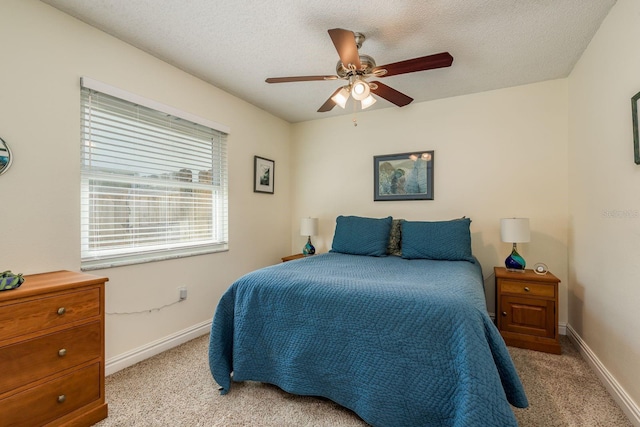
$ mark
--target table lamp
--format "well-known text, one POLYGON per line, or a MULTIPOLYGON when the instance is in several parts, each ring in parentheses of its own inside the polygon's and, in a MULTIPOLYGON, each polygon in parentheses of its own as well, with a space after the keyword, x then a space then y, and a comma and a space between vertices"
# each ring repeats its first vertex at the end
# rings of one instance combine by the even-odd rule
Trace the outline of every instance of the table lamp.
POLYGON ((318 218, 302 218, 301 221, 300 231, 300 235, 309 237, 308 238, 307 242, 303 248, 302 252, 304 256, 313 255, 315 254, 315 247, 312 245, 310 237, 317 235, 318 231, 318 218))
POLYGON ((530 235, 529 218, 503 218, 501 221, 501 241, 509 243, 513 243, 512 252, 505 260, 505 267, 510 271, 524 272, 525 270, 526 263, 524 259, 517 251, 517 243, 530 242, 530 235))

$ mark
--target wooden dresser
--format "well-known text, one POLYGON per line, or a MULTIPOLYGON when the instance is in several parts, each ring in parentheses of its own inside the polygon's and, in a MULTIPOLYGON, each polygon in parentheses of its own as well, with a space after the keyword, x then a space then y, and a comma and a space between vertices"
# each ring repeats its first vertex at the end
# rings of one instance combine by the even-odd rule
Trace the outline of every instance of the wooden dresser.
POLYGON ((58 271, 49 273, 25 276, 25 282, 18 289, 0 292, 0 426, 89 426, 108 416, 104 393, 104 297, 107 278, 67 271, 58 271))
POLYGON ((527 270, 523 272, 509 272, 503 267, 494 267, 496 283, 496 316, 497 326, 507 345, 557 354, 561 354, 558 326, 558 285, 560 281, 557 277, 550 273, 539 275, 532 270, 527 270))

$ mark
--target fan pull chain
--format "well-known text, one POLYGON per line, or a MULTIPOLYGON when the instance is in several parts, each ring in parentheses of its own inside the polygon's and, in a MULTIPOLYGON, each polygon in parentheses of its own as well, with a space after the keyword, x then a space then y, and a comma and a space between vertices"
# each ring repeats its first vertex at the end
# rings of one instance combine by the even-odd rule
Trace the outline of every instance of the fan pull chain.
POLYGON ((354 100, 352 100, 353 108, 353 117, 352 121, 355 128, 356 127, 358 126, 357 121, 357 102, 354 100))

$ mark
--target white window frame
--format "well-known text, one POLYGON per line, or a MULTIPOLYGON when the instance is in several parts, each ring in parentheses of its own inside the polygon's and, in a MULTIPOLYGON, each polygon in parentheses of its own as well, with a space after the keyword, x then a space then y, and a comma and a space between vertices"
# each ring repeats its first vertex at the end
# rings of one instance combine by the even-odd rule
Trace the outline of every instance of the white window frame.
MULTIPOLYGON (((220 138, 212 142, 213 157, 217 157, 217 168, 213 169, 214 177, 209 183, 191 182, 180 183, 165 181, 175 194, 177 187, 184 191, 197 191, 198 189, 211 192, 211 232, 204 237, 190 237, 195 233, 187 233, 189 237, 181 238, 180 242, 175 241, 160 243, 102 248, 97 249, 96 242, 101 243, 98 233, 90 233, 90 229, 95 230, 96 226, 92 222, 90 200, 96 200, 92 195, 100 195, 102 190, 92 191, 91 182, 123 183, 132 187, 149 184, 151 188, 158 187, 158 180, 137 174, 131 179, 105 167, 97 167, 95 163, 89 160, 92 145, 90 132, 85 131, 88 120, 84 113, 88 108, 85 104, 84 95, 81 104, 82 124, 81 140, 82 144, 81 169, 81 270, 92 270, 197 255, 228 250, 228 191, 226 145, 227 135, 231 132, 228 127, 86 77, 81 77, 81 89, 84 94, 87 90, 110 96, 137 106, 166 114, 174 120, 180 119, 185 126, 193 124, 207 127, 220 138)), ((205 205, 199 199, 194 202, 199 208, 209 209, 209 202, 205 199, 205 205)), ((131 211, 130 206, 135 197, 127 200, 127 210, 131 211)), ((130 234, 143 230, 131 226, 130 234)), ((130 149, 132 143, 123 143, 130 149)), ((179 172, 179 164, 177 170, 169 172, 174 173, 179 172)), ((168 235, 168 228, 163 231, 168 235)))

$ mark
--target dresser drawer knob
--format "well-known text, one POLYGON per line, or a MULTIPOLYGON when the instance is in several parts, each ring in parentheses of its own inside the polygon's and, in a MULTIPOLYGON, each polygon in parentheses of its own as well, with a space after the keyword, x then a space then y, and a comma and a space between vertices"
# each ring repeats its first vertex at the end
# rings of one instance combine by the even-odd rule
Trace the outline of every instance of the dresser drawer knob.
POLYGON ((62 394, 64 395, 59 395, 57 398, 57 402, 60 403, 64 403, 66 400, 66 395, 62 394))
POLYGON ((507 316, 507 312, 504 311, 501 313, 503 317, 506 317, 507 316))
POLYGON ((60 315, 62 315, 66 313, 66 309, 65 307, 61 307, 57 310, 57 314, 60 315))
POLYGON ((526 292, 530 292, 530 288, 528 287, 524 287, 524 291, 526 292))
POLYGON ((63 348, 58 351, 58 356, 60 357, 64 357, 66 355, 67 351, 67 350, 63 348))

